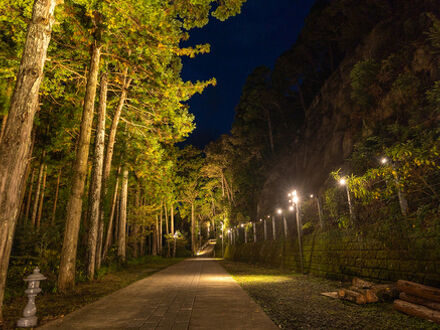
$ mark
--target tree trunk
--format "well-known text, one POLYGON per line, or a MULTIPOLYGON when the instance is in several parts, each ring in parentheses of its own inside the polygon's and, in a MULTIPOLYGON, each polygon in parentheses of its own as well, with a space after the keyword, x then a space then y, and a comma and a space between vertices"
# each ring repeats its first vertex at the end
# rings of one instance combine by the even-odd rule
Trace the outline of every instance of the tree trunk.
POLYGON ((51 224, 52 226, 55 225, 56 212, 57 206, 58 197, 59 193, 60 179, 62 173, 62 169, 60 169, 58 175, 56 189, 52 214, 51 224))
POLYGON ((44 167, 45 165, 42 159, 40 166, 39 175, 37 183, 37 187, 32 211, 31 220, 32 226, 35 227, 36 223, 37 215, 38 211, 39 201, 41 189, 41 185, 44 172, 44 167))
POLYGON ((174 226, 174 207, 172 203, 171 202, 170 209, 170 222, 171 232, 174 236, 175 231, 174 226))
POLYGON ((8 117, 8 113, 7 113, 3 116, 2 123, 0 130, 0 144, 3 138, 6 126, 6 124, 8 117))
POLYGON ((394 301, 393 307, 397 310, 407 314, 415 316, 432 321, 436 323, 440 324, 440 312, 426 307, 401 300, 400 301, 399 299, 394 301))
POLYGON ((118 255, 121 261, 125 263, 126 257, 126 240, 127 206, 128 182, 128 175, 129 173, 127 168, 124 168, 123 173, 122 185, 121 194, 120 217, 119 223, 118 250, 118 255))
POLYGON ((36 169, 33 169, 30 182, 30 188, 29 188, 27 200, 25 210, 24 221, 22 222, 27 222, 29 219, 29 214, 31 202, 32 195, 34 182, 35 175, 36 169))
POLYGON ((195 256, 196 252, 196 248, 195 244, 196 244, 195 230, 195 226, 194 209, 194 204, 192 201, 191 206, 191 247, 192 255, 195 256))
MULTIPOLYGON (((168 203, 164 202, 165 220, 165 232, 167 236, 167 238, 170 232, 169 229, 170 231, 168 220, 168 213, 167 204, 168 203)), ((171 248, 169 239, 168 238, 166 242, 167 244, 167 249, 166 256, 169 257, 170 257, 171 252, 170 251, 171 248)))
POLYGON ((152 241, 151 254, 154 256, 158 255, 157 254, 157 232, 158 220, 156 216, 156 223, 153 227, 152 234, 152 241))
MULTIPOLYGON (((100 196, 101 201, 99 215, 99 229, 100 235, 98 235, 98 246, 96 267, 97 271, 101 265, 101 250, 103 237, 104 225, 104 220, 105 212, 104 207, 105 201, 107 197, 108 187, 108 179, 110 174, 111 166, 113 155, 117 129, 119 122, 121 113, 127 97, 127 90, 131 82, 131 78, 127 80, 128 68, 124 69, 124 82, 122 88, 122 92, 116 109, 113 118, 110 130, 104 158, 103 170, 102 174, 101 197, 100 196)), ((109 246, 107 246, 107 252, 108 250, 109 246)), ((105 255, 107 255, 106 251, 105 255)))
POLYGON ((60 270, 58 278, 58 288, 60 292, 65 292, 74 287, 76 258, 77 250, 78 238, 82 209, 82 201, 83 197, 85 180, 87 173, 87 162, 89 151, 95 100, 101 50, 101 46, 95 41, 92 48, 92 53, 88 78, 87 83, 78 145, 76 153, 76 157, 73 168, 73 177, 71 191, 67 206, 66 224, 60 263, 60 270))
POLYGON ((40 227, 42 214, 44 198, 45 194, 46 181, 47 173, 47 164, 46 166, 45 164, 43 172, 44 170, 42 185, 41 193, 38 210, 37 218, 36 223, 36 225, 37 231, 40 227))
POLYGON ((97 117, 98 115, 95 137, 94 159, 93 164, 91 182, 91 187, 89 197, 89 208, 88 212, 89 224, 87 251, 88 258, 87 275, 89 279, 93 279, 95 272, 97 246, 99 226, 99 214, 100 208, 101 188, 103 168, 104 152, 105 128, 107 93, 107 74, 105 73, 101 76, 100 97, 97 117))
MULTIPOLYGON (((118 193, 115 206, 115 210, 114 227, 114 237, 113 241, 116 242, 118 241, 119 233, 119 228, 120 210, 120 193, 118 193)), ((110 247, 111 243, 109 246, 110 247)))
POLYGON ((117 176, 116 181, 111 210, 106 236, 106 239, 102 256, 102 260, 105 260, 107 256, 109 247, 110 247, 112 239, 113 225, 114 222, 117 205, 118 190, 119 184, 119 176, 121 171, 121 167, 119 167, 117 172, 117 176))
MULTIPOLYGON (((139 223, 138 225, 139 217, 137 212, 133 225, 133 250, 134 258, 137 258, 139 255, 139 247, 138 243, 139 233, 139 223)), ((139 212, 140 206, 140 186, 138 182, 136 187, 135 204, 136 211, 139 212)))
POLYGON ((399 296, 400 299, 408 302, 424 306, 435 310, 440 311, 440 303, 429 300, 422 298, 410 295, 403 292, 401 292, 399 296))
POLYGON ((16 79, 16 83, 9 110, 6 124, 0 145, 0 203, 0 322, 2 318, 2 307, 6 277, 14 232, 20 205, 20 195, 25 183, 23 179, 29 159, 31 133, 35 114, 37 109, 39 88, 43 75, 43 70, 54 21, 55 0, 35 0, 31 20, 29 24, 22 56, 16 79))
POLYGON ((163 205, 161 205, 160 215, 159 228, 159 237, 158 244, 159 242, 159 247, 158 251, 159 255, 162 255, 163 245, 163 205))
POLYGON ((437 302, 440 302, 440 289, 408 281, 400 280, 397 283, 397 289, 402 292, 415 296, 423 298, 437 302))

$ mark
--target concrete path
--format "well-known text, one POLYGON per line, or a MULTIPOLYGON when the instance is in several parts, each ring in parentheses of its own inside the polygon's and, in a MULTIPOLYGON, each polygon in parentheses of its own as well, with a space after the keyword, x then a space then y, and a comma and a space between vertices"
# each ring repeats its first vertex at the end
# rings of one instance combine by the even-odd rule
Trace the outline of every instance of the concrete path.
POLYGON ((199 259, 189 259, 181 262, 133 284, 80 309, 60 319, 47 324, 39 329, 278 329, 262 310, 245 292, 220 265, 211 259, 199 259))

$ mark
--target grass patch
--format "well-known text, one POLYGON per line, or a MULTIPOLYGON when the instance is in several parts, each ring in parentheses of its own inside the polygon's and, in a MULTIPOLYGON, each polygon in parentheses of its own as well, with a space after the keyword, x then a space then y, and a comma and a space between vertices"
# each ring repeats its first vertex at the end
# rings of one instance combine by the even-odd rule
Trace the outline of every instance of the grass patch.
MULTIPOLYGON (((45 284, 42 282, 43 293, 36 297, 36 302, 38 311, 39 325, 63 316, 99 299, 99 298, 125 287, 134 282, 144 278, 158 271, 184 259, 181 258, 165 258, 154 256, 146 256, 141 258, 128 261, 124 266, 114 265, 104 267, 99 271, 97 280, 90 282, 82 282, 78 283, 73 291, 65 295, 49 292, 45 292, 45 284)), ((27 302, 24 292, 25 288, 25 284, 23 284, 23 295, 14 297, 5 301, 3 313, 4 319, 3 329, 15 329, 15 323, 21 316, 22 311, 27 302)))
POLYGON ((226 261, 219 261, 233 277, 263 309, 278 327, 285 329, 439 329, 440 327, 433 323, 403 314, 393 310, 391 303, 384 303, 370 304, 361 306, 340 300, 328 298, 320 295, 321 292, 334 291, 343 286, 343 283, 328 280, 307 275, 294 274, 276 269, 236 262, 226 261))

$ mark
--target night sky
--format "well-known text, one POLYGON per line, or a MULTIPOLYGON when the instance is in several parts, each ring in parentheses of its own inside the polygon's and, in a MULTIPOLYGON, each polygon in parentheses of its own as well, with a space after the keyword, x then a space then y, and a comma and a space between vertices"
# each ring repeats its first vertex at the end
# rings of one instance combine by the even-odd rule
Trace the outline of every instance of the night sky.
POLYGON ((234 109, 238 102, 247 76, 252 72, 255 67, 263 65, 273 68, 276 59, 293 45, 304 24, 305 19, 315 0, 247 0, 242 9, 242 13, 223 22, 213 19, 204 28, 190 31, 189 45, 211 43, 211 52, 192 59, 183 58, 183 80, 207 80, 214 76, 217 80, 217 87, 209 87, 200 95, 195 95, 189 102, 190 110, 196 117, 196 129, 186 142, 201 147, 230 130, 234 115, 234 109))

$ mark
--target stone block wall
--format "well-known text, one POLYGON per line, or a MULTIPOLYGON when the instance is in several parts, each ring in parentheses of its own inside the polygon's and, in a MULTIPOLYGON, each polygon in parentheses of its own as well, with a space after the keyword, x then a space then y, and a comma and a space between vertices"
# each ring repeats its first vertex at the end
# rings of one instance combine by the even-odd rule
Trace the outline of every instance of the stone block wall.
MULTIPOLYGON (((405 279, 436 286, 440 286, 440 236, 437 229, 425 230, 414 233, 408 233, 390 228, 387 230, 370 228, 366 235, 359 232, 336 229, 324 232, 316 231, 303 237, 303 249, 304 271, 308 273, 336 280, 349 280, 355 276, 379 282, 395 281, 399 279, 405 279)), ((285 268, 294 271, 300 271, 300 266, 297 239, 293 236, 283 240, 270 240, 237 245, 227 245, 225 257, 233 260, 285 268)))

